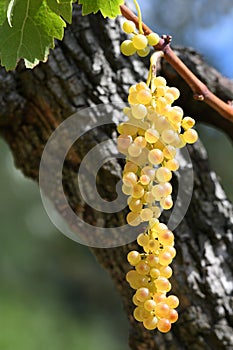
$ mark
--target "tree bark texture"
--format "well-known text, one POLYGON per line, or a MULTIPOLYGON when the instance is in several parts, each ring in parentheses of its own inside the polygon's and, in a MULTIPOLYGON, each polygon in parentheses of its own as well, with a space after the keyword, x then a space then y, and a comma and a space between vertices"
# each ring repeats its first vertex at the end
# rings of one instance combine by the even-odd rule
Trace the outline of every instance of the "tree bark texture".
MULTIPOLYGON (((216 176, 209 167, 206 153, 199 141, 195 146, 188 147, 194 168, 194 188, 192 200, 186 216, 175 231, 177 255, 173 263, 174 275, 171 280, 173 287, 172 292, 180 298, 179 320, 170 333, 165 335, 158 332, 148 332, 132 318, 133 306, 131 300, 133 292, 125 281, 125 274, 129 269, 126 257, 129 250, 137 246, 135 242, 118 248, 104 249, 91 248, 97 260, 109 272, 122 298, 122 302, 130 323, 129 344, 132 350, 174 350, 233 350, 232 324, 233 320, 232 275, 232 207, 225 195, 216 176)), ((145 80, 148 66, 148 59, 126 58, 120 54, 119 46, 123 36, 120 30, 120 20, 105 20, 98 15, 81 18, 79 6, 75 6, 73 24, 67 28, 64 41, 57 43, 56 49, 51 53, 48 62, 40 65, 33 70, 26 70, 21 63, 15 72, 6 73, 2 68, 0 72, 0 133, 9 145, 13 154, 16 166, 27 176, 37 181, 40 161, 44 146, 52 133, 62 121, 81 108, 102 103, 120 102, 127 101, 127 91, 130 85, 138 81, 145 80)), ((73 148, 66 160, 63 172, 63 184, 70 204, 77 214, 92 223, 102 221, 104 227, 113 226, 120 222, 124 223, 125 211, 111 215, 97 212, 85 204, 78 190, 76 174, 83 156, 94 146, 106 138, 111 138, 115 127, 114 125, 92 131, 73 148)), ((233 138, 233 125, 221 117, 202 102, 195 101, 189 88, 168 64, 161 61, 160 73, 167 78, 169 85, 176 86, 183 92, 179 103, 187 114, 221 129, 226 132, 229 137, 233 138)), ((233 99, 233 82, 223 77, 214 69, 205 64, 201 57, 191 49, 177 48, 177 53, 192 71, 215 93, 225 101, 233 99)), ((113 161, 104 165, 96 178, 102 197, 112 200, 115 186, 120 177, 121 170, 120 163, 113 161)), ((115 141, 109 146, 115 149, 115 141)), ((58 206, 59 211, 64 210, 58 206)))

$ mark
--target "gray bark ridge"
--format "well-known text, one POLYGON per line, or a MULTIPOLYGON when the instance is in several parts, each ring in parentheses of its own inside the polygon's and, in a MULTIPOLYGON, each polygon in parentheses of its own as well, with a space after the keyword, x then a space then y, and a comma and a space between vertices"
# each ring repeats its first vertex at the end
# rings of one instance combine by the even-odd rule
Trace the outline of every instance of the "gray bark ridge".
MULTIPOLYGON (((232 207, 225 195, 215 174, 210 170, 206 153, 200 142, 189 148, 194 170, 194 189, 191 203, 185 218, 175 231, 177 255, 173 264, 174 275, 171 281, 173 286, 172 293, 177 294, 180 300, 179 320, 167 335, 147 331, 132 318, 133 306, 131 300, 132 292, 125 280, 125 273, 130 269, 125 259, 129 249, 137 248, 136 243, 110 249, 92 249, 99 263, 107 269, 119 292, 130 323, 129 342, 131 349, 136 350, 150 349, 209 350, 233 350, 232 323, 232 207)), ((140 60, 136 58, 125 58, 120 54, 119 46, 123 36, 120 30, 120 20, 112 21, 103 20, 99 15, 81 18, 79 6, 75 6, 73 24, 67 29, 64 41, 57 44, 56 48, 51 54, 47 63, 28 72, 21 63, 16 72, 8 73, 0 69, 0 133, 9 145, 13 154, 16 166, 21 169, 26 176, 38 181, 38 171, 43 148, 52 133, 62 121, 81 108, 98 104, 126 101, 128 87, 135 82, 146 79, 148 60, 140 60)), ((113 215, 97 212, 85 204, 78 189, 76 174, 83 157, 91 148, 105 139, 114 138, 115 125, 121 115, 116 115, 112 125, 92 131, 85 137, 70 151, 64 164, 63 183, 69 203, 75 212, 90 223, 102 222, 104 227, 114 226, 124 222, 125 211, 113 215)), ((219 127, 232 137, 233 133, 233 126, 204 104, 193 100, 191 91, 170 67, 162 61, 161 72, 168 80, 169 84, 177 86, 185 94, 179 103, 190 116, 198 115, 200 119, 219 127)), ((225 100, 231 99, 233 92, 233 83, 225 78, 202 61, 201 57, 190 49, 179 48, 177 51, 185 62, 208 86, 212 90, 225 100)), ((104 165, 96 179, 102 196, 109 200, 113 199, 115 184, 119 180, 121 170, 118 162, 104 165)), ((62 213, 64 208, 57 206, 58 210, 62 213)), ((174 177, 174 187, 179 179, 174 177)), ((113 141, 110 148, 116 147, 113 141)), ((188 165, 184 161, 183 168, 188 165)))

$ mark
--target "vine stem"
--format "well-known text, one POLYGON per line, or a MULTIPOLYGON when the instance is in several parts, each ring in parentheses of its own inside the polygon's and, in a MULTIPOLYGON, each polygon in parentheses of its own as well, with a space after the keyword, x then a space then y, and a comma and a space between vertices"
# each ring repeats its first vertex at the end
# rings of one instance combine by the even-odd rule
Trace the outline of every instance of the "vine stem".
MULTIPOLYGON (((203 101, 216 111, 223 117, 233 122, 233 109, 232 105, 223 101, 211 92, 204 83, 201 82, 191 71, 178 57, 172 49, 171 50, 170 44, 172 37, 170 36, 163 36, 158 43, 154 48, 157 52, 157 50, 163 51, 164 55, 164 58, 186 82, 189 86, 193 92, 193 96, 195 100, 203 101)), ((137 16, 125 5, 120 5, 122 15, 127 19, 133 21, 138 29, 139 25, 139 21, 137 16)), ((145 35, 149 35, 152 31, 146 24, 142 23, 143 30, 145 35)))
POLYGON ((163 51, 159 50, 161 51, 157 51, 151 55, 150 60, 150 67, 147 82, 146 82, 148 86, 151 84, 151 89, 153 93, 155 89, 153 80, 152 78, 156 77, 156 72, 157 62, 160 58, 164 56, 164 55, 163 51))
POLYGON ((142 19, 141 10, 139 5, 137 1, 138 0, 134 0, 134 2, 138 15, 138 23, 139 33, 142 34, 143 34, 142 19))

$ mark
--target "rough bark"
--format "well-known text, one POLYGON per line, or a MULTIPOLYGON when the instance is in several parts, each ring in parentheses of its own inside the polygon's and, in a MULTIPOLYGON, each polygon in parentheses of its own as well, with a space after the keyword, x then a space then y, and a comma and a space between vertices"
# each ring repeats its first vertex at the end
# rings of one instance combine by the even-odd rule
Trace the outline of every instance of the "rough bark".
MULTIPOLYGON (((174 263, 173 291, 181 300, 179 320, 170 333, 165 335, 146 331, 131 316, 133 307, 131 301, 132 292, 125 281, 125 274, 129 268, 125 258, 129 248, 135 247, 135 243, 116 248, 106 249, 92 249, 100 264, 106 268, 113 279, 120 294, 130 323, 129 345, 133 350, 154 349, 207 350, 220 349, 229 350, 233 348, 232 325, 232 207, 223 192, 216 176, 209 168, 207 156, 201 144, 189 148, 194 168, 194 190, 192 200, 186 216, 175 232, 177 253, 174 263)), ((145 78, 148 61, 124 58, 120 55, 119 46, 121 35, 118 21, 106 21, 98 16, 80 17, 79 8, 75 7, 73 24, 67 29, 64 41, 52 52, 47 63, 43 64, 31 71, 25 69, 21 63, 16 72, 7 73, 1 68, 0 75, 0 132, 9 145, 14 156, 16 166, 21 169, 26 176, 38 181, 38 172, 42 151, 50 135, 62 121, 82 107, 118 101, 126 101, 127 88, 135 82, 145 78)), ((80 196, 77 184, 76 173, 82 158, 91 147, 112 135, 115 126, 109 126, 88 134, 68 155, 63 174, 63 183, 72 208, 80 215, 91 222, 102 221, 104 227, 116 224, 124 220, 124 212, 111 215, 97 212, 86 205, 80 196)), ((161 72, 168 80, 170 84, 178 86, 184 94, 179 103, 188 114, 224 130, 231 138, 233 134, 233 125, 222 118, 203 103, 193 100, 190 89, 165 62, 161 62, 161 72)), ((191 49, 176 48, 184 61, 208 86, 216 94, 226 101, 233 97, 233 83, 220 75, 217 71, 205 64, 200 56, 191 49)), ((105 165, 97 178, 101 194, 111 201, 114 187, 120 176, 120 166, 114 162, 105 165)), ((109 148, 115 148, 114 141, 109 148)), ((121 116, 117 115, 115 120, 121 116)))

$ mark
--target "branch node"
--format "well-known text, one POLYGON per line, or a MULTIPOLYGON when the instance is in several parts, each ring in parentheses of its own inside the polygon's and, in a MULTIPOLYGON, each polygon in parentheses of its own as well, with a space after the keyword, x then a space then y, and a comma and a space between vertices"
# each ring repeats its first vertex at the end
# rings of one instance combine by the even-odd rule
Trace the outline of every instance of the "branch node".
POLYGON ((204 98, 203 94, 194 94, 193 96, 195 100, 202 101, 204 101, 205 98, 204 98))
POLYGON ((162 39, 164 40, 166 44, 170 44, 172 40, 172 36, 170 35, 162 35, 162 39))

